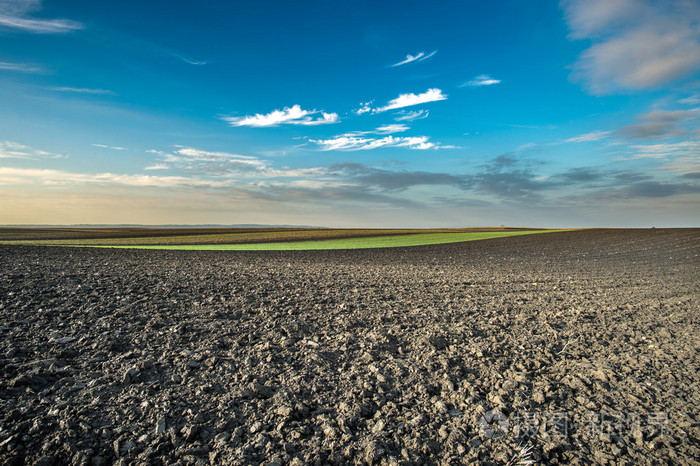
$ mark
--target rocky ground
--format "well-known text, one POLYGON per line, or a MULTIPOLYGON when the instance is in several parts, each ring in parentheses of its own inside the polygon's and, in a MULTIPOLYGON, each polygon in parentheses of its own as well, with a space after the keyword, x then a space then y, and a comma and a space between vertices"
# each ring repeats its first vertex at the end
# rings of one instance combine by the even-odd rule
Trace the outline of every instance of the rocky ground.
POLYGON ((121 250, 0 246, 0 464, 107 464, 515 464, 519 462, 583 464, 692 463, 700 458, 699 391, 700 357, 699 299, 700 230, 597 230, 535 235, 448 245, 378 250, 295 252, 218 252, 121 250))

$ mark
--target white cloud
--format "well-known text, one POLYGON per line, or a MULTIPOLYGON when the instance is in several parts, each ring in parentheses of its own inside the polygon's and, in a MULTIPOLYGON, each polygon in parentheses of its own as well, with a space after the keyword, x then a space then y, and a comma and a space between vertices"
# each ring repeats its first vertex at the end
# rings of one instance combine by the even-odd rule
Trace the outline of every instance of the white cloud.
POLYGON ((344 137, 354 137, 370 135, 374 134, 379 135, 387 135, 399 132, 403 132, 409 130, 410 128, 409 126, 402 124, 388 124, 379 127, 373 130, 365 131, 354 131, 345 133, 339 136, 344 137))
POLYGON ((177 58, 186 63, 191 65, 200 66, 207 65, 208 63, 207 61, 203 61, 191 59, 185 56, 175 53, 173 53, 173 56, 177 57, 177 58))
POLYGON ((372 105, 373 101, 368 101, 370 102, 364 102, 360 103, 360 108, 356 109, 354 114, 361 115, 365 113, 371 112, 372 108, 371 107, 371 103, 372 105))
POLYGON ((6 62, 0 62, 0 69, 5 70, 21 72, 30 73, 40 73, 44 70, 42 68, 37 66, 26 64, 6 62))
POLYGON ((156 163, 156 164, 143 168, 146 170, 161 170, 168 169, 169 167, 167 164, 163 163, 156 163))
POLYGON ((254 156, 249 156, 225 152, 209 151, 188 147, 180 147, 175 151, 176 155, 156 150, 150 150, 146 152, 161 156, 161 160, 145 169, 151 170, 171 168, 169 164, 192 173, 198 173, 217 178, 225 177, 264 178, 288 178, 318 176, 325 173, 324 169, 316 167, 306 168, 290 168, 286 167, 278 168, 269 167, 266 161, 254 156))
POLYGON ((421 94, 415 94, 411 93, 407 94, 401 94, 396 98, 390 101, 386 106, 374 109, 373 112, 378 113, 401 108, 418 105, 425 103, 444 100, 447 100, 447 95, 443 94, 441 90, 436 88, 432 88, 421 94))
POLYGON ((314 110, 303 110, 298 104, 291 107, 286 107, 282 110, 275 110, 267 114, 255 114, 254 116, 238 117, 224 117, 223 120, 227 122, 232 126, 269 127, 278 126, 282 124, 303 125, 310 126, 315 125, 330 124, 339 122, 337 113, 327 113, 314 110), (321 117, 315 118, 310 115, 321 113, 321 117))
POLYGON ((163 152, 165 151, 153 150, 148 150, 145 152, 161 156, 160 157, 163 162, 171 163, 178 162, 182 161, 182 158, 171 153, 163 152))
POLYGON ((255 166, 264 166, 264 162, 253 156, 248 156, 224 152, 214 152, 184 147, 186 148, 181 148, 176 151, 179 155, 192 159, 204 161, 221 161, 219 160, 234 161, 241 164, 255 166))
POLYGON ((561 2, 570 28, 572 38, 593 40, 593 45, 584 52, 574 66, 574 77, 583 82, 593 94, 606 94, 625 89, 640 89, 654 87, 680 79, 700 67, 700 29, 697 25, 700 20, 700 3, 689 1, 672 1, 658 2, 647 0, 565 0, 561 2))
POLYGON ((69 20, 60 19, 50 20, 38 20, 0 15, 0 26, 10 27, 23 30, 28 32, 49 34, 50 33, 63 33, 83 29, 82 24, 69 20))
POLYGON ((410 129, 410 127, 404 124, 387 124, 376 128, 376 134, 391 134, 399 132, 404 132, 410 129))
POLYGON ((0 158, 25 159, 60 158, 65 158, 67 155, 53 153, 33 148, 25 145, 10 141, 0 141, 0 158))
POLYGON ((593 132, 582 134, 578 136, 567 139, 563 142, 571 143, 575 143, 588 142, 600 140, 607 137, 611 132, 609 131, 593 131, 593 132))
POLYGON ((63 33, 83 29, 83 25, 77 22, 65 19, 33 19, 26 16, 32 11, 41 9, 41 0, 3 0, 0 4, 0 27, 6 27, 18 29, 28 32, 49 34, 52 33, 63 33))
POLYGON ((127 148, 115 146, 111 146, 100 144, 92 144, 92 146, 100 148, 112 149, 113 150, 124 151, 128 150, 127 148))
POLYGON ((404 147, 417 150, 435 149, 444 148, 437 144, 430 142, 428 136, 406 137, 397 137, 389 136, 382 138, 366 138, 342 135, 334 138, 323 140, 310 140, 310 142, 317 144, 323 151, 338 150, 344 151, 369 150, 385 147, 404 147))
POLYGON ((410 121, 427 118, 429 114, 428 110, 423 109, 418 111, 404 111, 398 112, 394 118, 397 121, 410 121))
POLYGON ((395 67, 404 65, 410 63, 418 61, 418 62, 423 61, 430 58, 436 54, 438 50, 436 50, 426 55, 425 52, 420 52, 414 56, 409 54, 408 53, 405 60, 394 64, 390 66, 395 67))
POLYGON ((462 84, 460 87, 476 87, 493 85, 501 83, 501 80, 496 79, 492 78, 487 75, 480 75, 473 78, 473 79, 462 84))
POLYGON ((80 93, 84 94, 99 95, 112 95, 116 94, 113 91, 102 89, 83 88, 63 87, 50 87, 49 89, 53 91, 62 92, 80 93))
POLYGON ((691 105, 695 105, 700 104, 700 94, 694 94, 690 96, 679 100, 678 102, 682 104, 691 105))

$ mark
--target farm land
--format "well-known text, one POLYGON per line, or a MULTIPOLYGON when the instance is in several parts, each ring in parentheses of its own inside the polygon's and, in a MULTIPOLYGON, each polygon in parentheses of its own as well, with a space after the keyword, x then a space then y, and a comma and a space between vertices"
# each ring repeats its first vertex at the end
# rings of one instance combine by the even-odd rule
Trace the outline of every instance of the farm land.
POLYGON ((581 230, 520 234, 520 230, 305 230, 213 231, 120 229, 111 231, 4 229, 0 231, 0 459, 3 464, 492 464, 689 464, 700 458, 699 390, 700 309, 699 305, 700 229, 581 230), (367 249, 251 251, 90 248, 71 245, 148 246, 255 244, 437 234, 485 234, 519 234, 464 242, 367 249))

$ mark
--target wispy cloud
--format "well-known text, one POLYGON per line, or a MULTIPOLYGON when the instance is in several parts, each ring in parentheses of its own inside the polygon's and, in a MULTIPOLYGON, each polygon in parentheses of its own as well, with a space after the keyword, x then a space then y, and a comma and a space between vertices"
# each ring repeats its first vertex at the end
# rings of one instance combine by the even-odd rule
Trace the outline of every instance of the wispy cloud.
POLYGON ((700 104, 700 94, 694 94, 690 96, 679 100, 678 101, 679 103, 689 105, 695 105, 700 104))
POLYGON ((700 160, 697 156, 697 149, 693 155, 689 155, 677 157, 666 163, 659 168, 661 171, 678 173, 685 178, 693 180, 700 180, 700 160))
POLYGON ((391 134, 399 132, 404 132, 410 129, 410 127, 404 124, 387 124, 376 128, 376 134, 391 134))
POLYGON ((370 150, 379 148, 394 147, 405 147, 411 149, 417 150, 438 149, 442 147, 437 144, 429 142, 429 137, 425 136, 407 137, 401 137, 387 136, 383 138, 367 138, 351 136, 338 136, 334 138, 322 140, 309 140, 313 143, 316 144, 324 151, 338 150, 339 151, 347 151, 370 150))
POLYGON ((77 93, 93 95, 115 95, 114 91, 102 89, 86 88, 62 87, 50 87, 49 90, 60 92, 77 93))
POLYGON ((223 152, 207 151, 188 147, 179 148, 176 153, 182 156, 190 159, 206 161, 217 161, 221 160, 234 161, 240 164, 254 166, 263 166, 265 163, 256 157, 223 152))
POLYGON ((578 143, 596 141, 606 138, 611 132, 609 131, 593 131, 593 132, 582 134, 578 136, 567 139, 563 142, 570 143, 578 143))
POLYGON ((370 135, 388 135, 409 130, 410 128, 409 126, 402 124, 389 124, 378 127, 374 130, 362 131, 353 131, 345 133, 338 137, 354 137, 370 135))
POLYGON ((471 80, 464 83, 459 87, 473 87, 488 86, 497 84, 501 83, 501 80, 495 79, 485 74, 477 76, 471 80))
POLYGON ((631 145, 627 148, 632 152, 632 155, 618 158, 621 160, 628 160, 644 158, 657 158, 680 157, 684 156, 689 157, 695 157, 697 161, 700 150, 700 141, 682 141, 684 142, 660 144, 638 145, 631 145))
POLYGON ((661 139, 686 135, 687 131, 679 125, 683 122, 692 119, 697 118, 697 114, 691 111, 679 110, 672 111, 656 109, 638 116, 639 123, 622 127, 617 130, 617 135, 627 139, 661 139))
POLYGON ((315 177, 324 174, 325 170, 319 167, 303 168, 292 168, 286 167, 276 168, 268 166, 268 162, 257 157, 218 151, 210 151, 189 147, 177 147, 173 153, 156 150, 146 151, 161 158, 154 163, 144 169, 153 170, 169 169, 174 167, 189 173, 214 178, 286 178, 315 177))
POLYGON ((420 52, 415 55, 407 54, 404 60, 397 63, 391 65, 391 67, 396 67, 408 64, 414 62, 418 62, 426 60, 430 58, 436 54, 438 50, 436 50, 426 55, 426 52, 420 52))
POLYGON ((127 148, 116 146, 111 146, 100 144, 92 144, 92 146, 100 148, 116 150, 121 151, 129 150, 127 148))
POLYGON ((41 150, 25 145, 10 141, 0 141, 0 158, 17 159, 28 159, 33 160, 51 158, 64 158, 67 156, 63 154, 58 154, 41 150))
POLYGON ((62 33, 83 29, 83 25, 78 22, 66 19, 39 19, 28 17, 29 13, 41 9, 41 0, 5 0, 0 3, 0 27, 4 27, 16 29, 31 33, 45 34, 62 33))
POLYGON ((580 80, 595 94, 608 94, 619 90, 648 88, 672 82, 687 75, 700 67, 700 29, 697 25, 700 20, 700 4, 692 1, 674 1, 658 2, 651 0, 562 0, 562 4, 571 32, 571 38, 593 40, 593 45, 583 52, 574 66, 574 77, 580 80))
POLYGON ((18 63, 4 62, 0 62, 0 70, 5 70, 21 72, 28 73, 40 73, 44 71, 41 67, 33 65, 18 63))
POLYGON ((424 119, 429 116, 429 111, 424 109, 417 111, 403 111, 396 113, 394 119, 397 121, 411 121, 415 120, 424 119))
POLYGON ((391 110, 403 108, 422 104, 437 101, 446 100, 447 96, 440 89, 432 88, 421 94, 407 93, 409 94, 401 94, 396 98, 390 101, 386 106, 377 108, 372 111, 375 113, 379 113, 391 110))
POLYGON ((291 107, 286 107, 282 110, 275 110, 267 114, 256 114, 252 116, 238 117, 223 117, 222 119, 227 122, 232 126, 269 127, 273 127, 285 124, 310 126, 317 125, 330 124, 339 122, 337 113, 327 113, 314 110, 303 110, 298 104, 291 107), (312 115, 320 114, 320 117, 314 118, 312 115))
POLYGON ((169 166, 167 164, 163 163, 155 163, 155 164, 148 166, 143 169, 148 170, 164 170, 169 168, 169 166))
POLYGON ((171 188, 175 187, 188 188, 198 187, 203 188, 228 187, 236 184, 236 180, 226 179, 222 180, 204 179, 193 177, 171 176, 134 175, 109 173, 110 172, 91 174, 70 172, 62 170, 0 167, 0 184, 31 184, 54 185, 97 184, 108 184, 143 187, 160 187, 171 188))
POLYGON ((210 62, 206 61, 200 60, 195 60, 187 57, 183 55, 176 53, 171 54, 185 63, 192 65, 199 66, 207 65, 210 62))

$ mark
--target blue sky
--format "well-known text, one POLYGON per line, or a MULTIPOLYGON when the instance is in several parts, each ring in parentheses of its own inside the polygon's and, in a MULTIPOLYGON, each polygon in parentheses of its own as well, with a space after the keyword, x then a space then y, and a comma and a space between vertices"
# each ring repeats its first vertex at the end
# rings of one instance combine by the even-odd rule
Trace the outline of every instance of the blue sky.
POLYGON ((700 3, 688 0, 444 1, 402 1, 116 2, 0 0, 0 224, 136 223, 141 224, 237 224, 244 223, 408 227, 508 225, 555 227, 604 226, 698 226, 700 207, 700 3))

